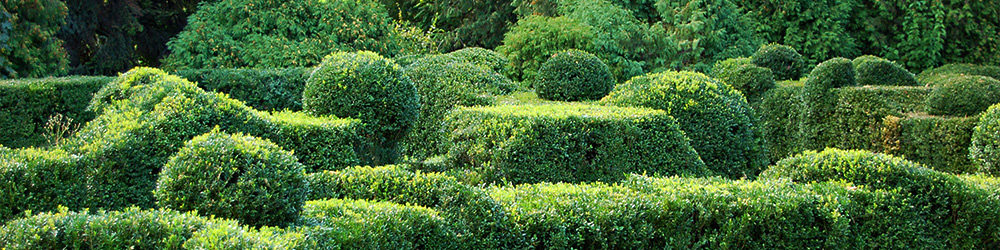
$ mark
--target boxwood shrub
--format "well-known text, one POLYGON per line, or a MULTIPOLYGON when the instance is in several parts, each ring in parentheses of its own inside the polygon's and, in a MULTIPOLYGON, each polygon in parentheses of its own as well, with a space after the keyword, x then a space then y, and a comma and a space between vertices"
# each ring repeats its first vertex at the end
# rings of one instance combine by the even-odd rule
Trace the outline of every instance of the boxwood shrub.
POLYGON ((454 168, 479 175, 485 183, 587 182, 592 181, 614 182, 623 178, 626 173, 645 173, 661 175, 709 175, 710 173, 676 123, 666 112, 640 108, 623 108, 578 104, 551 104, 547 105, 510 105, 506 106, 458 108, 452 111, 445 120, 451 144, 447 158, 454 168))
POLYGON ((472 64, 449 54, 447 55, 431 55, 417 61, 403 69, 405 75, 411 79, 421 97, 420 114, 412 129, 402 141, 403 154, 419 161, 433 156, 446 153, 447 132, 443 130, 443 120, 448 111, 457 106, 493 105, 496 96, 508 94, 516 87, 514 83, 504 76, 497 73, 492 70, 476 67, 472 64))
POLYGON ((303 105, 305 110, 311 114, 319 116, 331 115, 339 117, 349 117, 359 119, 366 125, 362 134, 368 142, 368 148, 363 150, 362 156, 365 163, 378 165, 394 163, 398 155, 398 143, 409 131, 418 118, 420 109, 420 97, 413 83, 395 62, 368 50, 354 53, 339 52, 328 55, 309 77, 303 92, 303 105))
POLYGON ((195 211, 204 216, 212 215, 219 218, 236 219, 249 226, 285 226, 295 221, 308 194, 308 190, 303 167, 291 153, 266 140, 240 134, 225 134, 214 130, 210 133, 195 137, 189 141, 164 165, 154 192, 159 207, 183 211, 195 211))
POLYGON ((458 235, 458 243, 474 249, 520 248, 522 244, 519 237, 513 233, 506 214, 500 206, 483 191, 460 183, 455 178, 438 173, 424 173, 409 171, 404 166, 389 165, 377 167, 354 167, 336 171, 326 171, 308 174, 307 179, 312 190, 309 200, 338 199, 347 199, 394 202, 400 204, 410 204, 430 208, 438 212, 458 235))
POLYGON ((1000 104, 995 104, 982 114, 978 122, 973 131, 971 142, 971 146, 969 149, 969 157, 978 169, 979 172, 995 176, 1000 176, 1000 104))
POLYGON ((655 73, 633 78, 626 83, 617 85, 609 95, 599 102, 605 104, 659 109, 676 118, 681 130, 691 139, 691 144, 709 168, 717 174, 731 178, 754 177, 767 165, 765 142, 759 135, 756 118, 746 100, 739 92, 723 82, 700 73, 683 71, 655 73))
POLYGON ((913 86, 918 84, 914 75, 900 65, 895 62, 891 61, 876 56, 868 55, 855 58, 853 61, 856 73, 856 78, 859 85, 878 85, 901 86, 913 86))
POLYGON ((1000 80, 1000 66, 955 63, 951 64, 948 64, 935 68, 925 70, 916 76, 918 81, 922 84, 929 86, 936 86, 937 84, 955 76, 985 76, 1000 80))
POLYGON ((4 131, 0 136, 0 144, 13 148, 49 145, 67 136, 94 117, 94 113, 86 110, 92 96, 96 92, 107 83, 115 78, 109 77, 76 76, 72 77, 25 79, 0 81, 0 131, 4 131))
POLYGON ((451 229, 451 225, 435 211, 426 207, 406 205, 389 202, 377 202, 358 200, 327 199, 306 202, 297 230, 308 238, 305 249, 469 249, 458 243, 456 232, 451 229))
POLYGON ((296 111, 302 111, 302 94, 306 81, 313 69, 309 68, 293 67, 294 68, 271 69, 207 69, 181 70, 173 73, 195 83, 200 87, 208 91, 227 93, 231 98, 243 101, 246 105, 258 110, 275 111, 287 110, 296 111))
POLYGON ((712 76, 717 78, 741 92, 751 105, 758 103, 762 100, 764 93, 776 87, 774 75, 770 69, 753 65, 750 58, 733 58, 717 62, 712 70, 712 76))
POLYGON ((800 124, 802 145, 809 149, 820 149, 824 148, 823 142, 830 141, 829 137, 837 136, 831 127, 831 119, 836 111, 839 98, 835 92, 837 88, 857 85, 856 74, 851 60, 837 57, 826 61, 816 66, 810 73, 804 84, 802 95, 803 103, 806 109, 800 124))
POLYGON ((943 115, 966 116, 975 115, 984 111, 993 104, 1000 103, 1000 81, 991 77, 979 76, 964 76, 954 75, 934 85, 933 89, 926 99, 927 107, 927 112, 934 115, 943 115))
POLYGON ((460 60, 471 63, 478 66, 501 74, 505 74, 510 61, 501 54, 492 50, 476 47, 470 47, 461 49, 448 53, 448 55, 452 55, 460 60))
POLYGON ((599 58, 585 51, 570 49, 553 54, 538 70, 538 78, 535 84, 535 88, 539 97, 547 100, 562 101, 578 101, 599 100, 608 94, 616 84, 615 80, 606 64, 599 58))
POLYGON ((772 70, 776 80, 798 80, 806 70, 805 58, 792 47, 775 43, 771 43, 760 47, 751 57, 751 62, 756 65, 767 68, 772 70))
POLYGON ((979 120, 978 116, 962 117, 949 117, 910 115, 896 116, 886 116, 881 123, 883 140, 887 143, 883 147, 885 152, 900 156, 938 171, 956 174, 976 173, 980 171, 968 157, 972 140, 974 128, 979 120))

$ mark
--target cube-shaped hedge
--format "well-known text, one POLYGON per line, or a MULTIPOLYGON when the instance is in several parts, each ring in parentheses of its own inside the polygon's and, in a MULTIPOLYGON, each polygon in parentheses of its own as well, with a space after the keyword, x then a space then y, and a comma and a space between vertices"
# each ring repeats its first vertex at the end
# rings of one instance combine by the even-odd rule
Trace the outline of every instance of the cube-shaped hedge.
POLYGON ((642 108, 629 108, 575 104, 554 104, 550 105, 523 105, 460 108, 452 111, 444 121, 450 134, 450 147, 447 161, 454 167, 479 177, 485 183, 506 181, 511 183, 617 181, 629 173, 642 173, 664 175, 708 175, 709 171, 673 118, 662 111, 642 108))

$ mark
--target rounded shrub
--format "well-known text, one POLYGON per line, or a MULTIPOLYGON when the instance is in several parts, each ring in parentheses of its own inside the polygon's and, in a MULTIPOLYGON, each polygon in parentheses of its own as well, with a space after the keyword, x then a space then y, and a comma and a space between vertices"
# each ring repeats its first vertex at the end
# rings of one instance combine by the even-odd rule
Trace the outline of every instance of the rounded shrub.
POLYGON ((967 116, 975 115, 984 111, 992 105, 1000 102, 1000 80, 989 77, 981 76, 970 76, 954 75, 934 86, 926 100, 926 104, 927 112, 934 115, 944 115, 967 116))
POLYGON ((394 162, 398 154, 398 141, 403 138, 417 120, 421 106, 418 92, 410 78, 404 74, 398 64, 373 52, 363 51, 355 53, 339 52, 327 56, 321 65, 316 68, 306 83, 303 93, 303 109, 316 116, 331 115, 339 117, 349 117, 359 119, 366 124, 364 135, 371 146, 360 153, 367 164, 380 165, 394 162))
POLYGON ((515 84, 506 77, 492 70, 477 67, 472 63, 460 59, 450 54, 428 56, 404 68, 405 74, 412 80, 421 97, 420 115, 413 128, 402 141, 402 150, 405 155, 420 160, 447 152, 447 134, 443 127, 443 120, 445 115, 456 106, 469 106, 490 105, 494 103, 495 96, 508 94, 516 88, 515 84))
POLYGON ((1000 103, 992 106, 985 112, 981 116, 979 122, 973 131, 972 142, 969 151, 969 157, 978 168, 980 172, 995 176, 1000 176, 1000 103))
POLYGON ((830 138, 836 135, 830 125, 834 121, 829 121, 835 114, 838 98, 832 89, 856 85, 854 66, 851 60, 837 57, 826 61, 816 66, 810 73, 808 78, 804 84, 802 98, 805 107, 800 124, 800 139, 803 145, 809 149, 822 149, 827 146, 821 143, 825 142, 836 141, 837 138, 830 138))
POLYGON ((607 65, 599 58, 585 51, 570 49, 555 54, 540 67, 538 74, 538 79, 535 86, 538 96, 543 99, 558 101, 572 101, 597 100, 607 95, 615 85, 615 81, 607 65))
POLYGON ((663 110, 677 119, 681 129, 691 140, 691 144, 708 167, 716 173, 731 178, 754 177, 767 166, 766 150, 763 139, 758 133, 757 123, 745 98, 737 91, 729 85, 700 73, 683 71, 650 74, 633 78, 624 84, 620 84, 600 103, 623 106, 638 106, 663 110))
POLYGON ((775 43, 771 43, 760 47, 752 56, 752 63, 759 66, 771 69, 777 80, 796 80, 804 73, 806 65, 803 56, 792 47, 775 43))
POLYGON ((585 49, 589 47, 595 35, 593 27, 571 18, 563 16, 557 17, 548 17, 536 15, 532 15, 517 22, 504 36, 503 44, 497 48, 498 52, 510 60, 510 69, 507 73, 512 80, 524 82, 528 85, 536 79, 537 72, 541 65, 556 52, 568 49, 585 49))
POLYGON ((297 219, 308 194, 304 168, 291 153, 266 140, 240 134, 227 134, 214 131, 192 139, 164 165, 154 194, 160 207, 184 211, 196 211, 200 214, 240 220, 244 224, 254 226, 285 226, 297 219))
POLYGON ((764 93, 776 87, 774 76, 770 69, 754 65, 749 58, 733 58, 722 61, 716 63, 712 70, 713 76, 723 81, 742 93, 749 103, 754 103, 762 100, 764 93))
POLYGON ((451 55, 459 59, 501 74, 505 73, 505 68, 508 66, 509 60, 499 53, 492 50, 476 47, 469 48, 464 48, 447 54, 451 55))
POLYGON ((955 63, 951 64, 947 64, 936 68, 925 70, 916 77, 919 82, 928 86, 935 86, 940 82, 942 82, 954 76, 985 76, 1000 80, 1000 66, 955 63))
POLYGON ((809 74, 809 76, 805 83, 806 89, 814 88, 819 89, 827 89, 844 87, 857 85, 856 73, 854 69, 854 63, 849 59, 837 57, 823 62, 816 66, 809 74))
POLYGON ((856 58, 852 61, 857 75, 857 81, 859 85, 877 85, 900 86, 913 86, 918 84, 914 75, 900 65, 895 62, 875 56, 866 55, 856 58))

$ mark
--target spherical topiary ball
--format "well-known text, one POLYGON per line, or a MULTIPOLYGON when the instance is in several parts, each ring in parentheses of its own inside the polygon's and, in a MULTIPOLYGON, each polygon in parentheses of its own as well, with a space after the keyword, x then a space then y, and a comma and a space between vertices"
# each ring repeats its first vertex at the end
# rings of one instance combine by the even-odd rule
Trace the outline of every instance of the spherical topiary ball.
POLYGON ((1000 102, 990 107, 987 111, 983 113, 978 124, 973 130, 972 143, 969 149, 970 153, 970 157, 981 173, 985 173, 995 176, 1000 176, 1000 102))
POLYGON ((695 72, 682 71, 649 74, 633 78, 625 83, 617 85, 611 93, 599 102, 619 106, 636 106, 664 110, 670 115, 676 118, 681 128, 691 140, 691 144, 708 167, 715 172, 730 178, 754 177, 767 166, 768 162, 763 138, 757 133, 756 122, 749 105, 739 92, 717 79, 695 72))
POLYGON ((910 72, 898 64, 893 62, 879 57, 868 55, 856 58, 852 61, 856 72, 858 85, 877 85, 900 86, 915 86, 917 83, 915 76, 910 72))
POLYGON ((362 133, 373 145, 361 154, 367 164, 380 165, 394 162, 397 155, 396 142, 406 134, 417 120, 420 108, 420 98, 415 86, 396 63, 373 52, 364 51, 356 53, 338 52, 326 57, 310 76, 303 91, 303 109, 317 116, 328 115, 360 119, 365 125, 362 133))
POLYGON ((607 95, 614 86, 615 82, 608 66, 593 54, 583 51, 571 49, 556 53, 542 65, 538 72, 538 80, 535 87, 539 97, 547 100, 564 101, 597 100, 607 95))
POLYGON ((807 89, 811 86, 818 88, 825 89, 853 86, 857 85, 856 74, 852 61, 848 59, 838 57, 826 61, 819 64, 811 71, 805 84, 807 89))
POLYGON ((245 224, 253 226, 284 226, 296 220, 308 194, 304 168, 291 153, 266 140, 240 134, 226 134, 215 131, 193 138, 170 159, 163 168, 154 194, 160 207, 183 211, 196 211, 203 216, 213 215, 219 217, 239 220, 245 224))
POLYGON ((979 114, 992 105, 1000 102, 1000 81, 991 77, 964 75, 954 75, 936 84, 926 100, 927 112, 934 115, 944 115, 967 116, 979 114))
POLYGON ((754 53, 751 59, 753 64, 763 67, 771 69, 777 81, 778 80, 796 80, 805 72, 805 66, 804 58, 793 48, 789 46, 772 43, 767 45, 762 46, 758 51, 754 53))
POLYGON ((748 102, 752 103, 762 100, 764 93, 776 87, 774 76, 771 70, 767 68, 757 66, 751 63, 749 58, 733 58, 717 62, 713 68, 713 75, 741 92, 748 102))

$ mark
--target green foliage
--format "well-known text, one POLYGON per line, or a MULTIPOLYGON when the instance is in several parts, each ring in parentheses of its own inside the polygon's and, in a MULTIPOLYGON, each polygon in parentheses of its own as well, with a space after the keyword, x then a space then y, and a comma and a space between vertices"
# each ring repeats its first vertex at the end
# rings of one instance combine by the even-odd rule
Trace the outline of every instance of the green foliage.
POLYGON ((236 1, 212 1, 199 5, 198 11, 193 14, 184 30, 167 44, 172 53, 164 60, 164 67, 174 69, 225 68, 256 67, 264 68, 277 67, 309 67, 319 64, 323 57, 333 52, 364 50, 373 51, 390 57, 408 52, 425 52, 430 46, 421 43, 424 33, 413 31, 401 24, 393 22, 383 6, 375 0, 350 1, 346 0, 301 0, 287 1, 265 0, 240 0, 236 1))
POLYGON ((801 144, 800 136, 801 130, 799 126, 805 110, 805 106, 801 99, 801 86, 799 87, 779 87, 765 93, 757 111, 760 116, 761 123, 761 137, 765 139, 768 150, 768 158, 771 163, 803 151, 804 149, 801 144))
POLYGON ((994 207, 998 200, 985 197, 996 195, 964 182, 955 176, 931 170, 916 163, 892 156, 861 151, 847 151, 835 149, 828 149, 821 152, 808 151, 800 155, 782 160, 761 175, 762 179, 786 178, 799 183, 810 183, 828 181, 842 181, 874 190, 893 190, 905 196, 905 206, 897 209, 917 209, 914 219, 927 221, 919 225, 921 246, 932 248, 965 248, 998 244, 996 236, 1000 231, 991 225, 997 221, 997 211, 994 207))
POLYGON ((457 235, 451 230, 450 226, 436 211, 424 207, 405 205, 388 202, 373 202, 362 200, 331 200, 307 201, 302 215, 300 232, 308 236, 310 249, 466 249, 457 243, 457 235))
POLYGON ((309 200, 340 199, 382 201, 426 207, 438 211, 443 219, 457 235, 458 239, 455 243, 473 249, 519 248, 521 243, 512 230, 506 214, 499 205, 488 196, 484 191, 461 184, 455 178, 435 173, 424 173, 407 171, 403 166, 388 165, 379 167, 353 167, 334 172, 327 171, 310 174, 306 177, 312 190, 309 200))
POLYGON ((619 84, 601 103, 622 106, 629 106, 659 109, 676 118, 681 130, 691 139, 691 144, 709 168, 717 174, 730 178, 755 177, 767 164, 765 143, 759 134, 753 112, 744 97, 729 85, 700 73, 682 71, 650 74, 634 78, 623 84, 619 84))
POLYGON ((355 53, 338 52, 327 56, 310 76, 303 91, 303 106, 305 111, 318 116, 332 115, 339 117, 350 117, 362 120, 365 125, 363 135, 369 144, 362 154, 364 163, 378 165, 395 163, 398 153, 398 141, 404 137, 418 119, 421 105, 419 95, 413 83, 393 60, 385 58, 373 52, 363 51, 355 53))
POLYGON ((969 157, 978 169, 979 172, 995 176, 1000 176, 1000 104, 995 104, 983 113, 973 131, 971 142, 971 146, 969 149, 969 157))
POLYGON ((465 48, 448 53, 448 54, 453 56, 460 60, 468 62, 483 68, 489 70, 502 74, 506 72, 506 68, 510 62, 509 60, 499 53, 491 50, 477 47, 472 47, 470 48, 465 48))
POLYGON ((836 136, 834 129, 829 126, 831 117, 835 114, 839 98, 834 92, 838 88, 857 85, 854 68, 851 60, 844 58, 834 58, 817 65, 810 73, 804 85, 802 97, 805 109, 800 125, 802 145, 808 149, 820 149, 824 148, 823 142, 829 141, 828 138, 836 136))
POLYGON ((928 86, 935 86, 942 82, 946 81, 951 78, 958 76, 985 76, 1000 80, 1000 68, 999 66, 964 64, 957 63, 953 64, 947 64, 936 68, 925 70, 916 76, 919 82, 928 86))
POLYGON ((710 173, 677 125, 676 121, 665 112, 650 109, 609 107, 579 104, 551 104, 460 108, 454 110, 446 117, 447 131, 451 131, 451 145, 447 160, 456 170, 479 176, 482 182, 487 184, 505 182, 517 183, 614 181, 622 179, 626 173, 645 173, 661 175, 691 175, 702 176, 710 173))
POLYGON ((760 47, 753 55, 751 61, 755 65, 771 69, 774 75, 776 80, 795 80, 799 79, 806 69, 806 65, 803 57, 792 47, 775 43, 771 43, 760 47))
POLYGON ((94 113, 85 110, 93 93, 97 92, 103 85, 114 79, 109 77, 64 77, 62 78, 41 78, 0 81, 0 131, 5 131, 0 137, 0 144, 13 148, 50 145, 56 141, 71 134, 81 125, 94 118, 94 113))
POLYGON ((765 93, 776 87, 774 75, 770 69, 757 66, 751 63, 751 59, 742 57, 723 60, 716 63, 712 70, 713 77, 717 78, 741 92, 750 104, 753 105, 761 101, 765 93))
POLYGON ((888 145, 884 146, 885 152, 895 155, 899 155, 909 160, 920 163, 937 171, 958 174, 979 172, 972 161, 967 157, 970 153, 970 146, 974 129, 979 118, 975 116, 967 117, 940 117, 932 116, 928 117, 916 115, 907 117, 888 116, 882 123, 884 133, 883 139, 888 145))
POLYGON ((540 67, 535 87, 539 97, 547 100, 564 101, 575 101, 598 100, 607 95, 615 85, 615 81, 607 65, 594 55, 584 51, 570 49, 555 54, 540 67))
POLYGON ((302 93, 312 69, 308 68, 287 68, 285 69, 211 69, 183 70, 173 73, 197 84, 203 89, 228 94, 231 98, 243 101, 246 105, 258 110, 280 111, 285 110, 302 111, 302 93))
POLYGON ((492 1, 480 0, 381 0, 388 8, 390 15, 394 17, 412 22, 424 29, 433 29, 441 32, 434 35, 435 39, 439 40, 443 51, 449 51, 469 47, 496 48, 504 37, 498 35, 507 32, 509 26, 517 20, 517 16, 513 12, 514 8, 509 0, 492 1))
POLYGON ((32 78, 63 75, 67 72, 69 62, 65 51, 62 47, 63 41, 56 38, 56 33, 64 22, 67 14, 67 7, 62 1, 52 0, 7 0, 0 7, 0 41, 0 61, 0 79, 15 78, 32 78))
POLYGON ((595 35, 592 27, 582 22, 569 17, 549 17, 533 15, 519 20, 504 36, 503 44, 497 48, 498 52, 510 60, 510 69, 507 73, 512 80, 532 83, 537 76, 537 71, 544 62, 556 52, 567 49, 587 49, 595 35))
MULTIPOLYGON (((755 28, 766 41, 787 45, 802 53, 806 64, 813 65, 830 58, 837 57, 853 58, 861 54, 858 38, 851 36, 849 32, 853 23, 852 13, 859 4, 857 0, 788 1, 758 0, 745 0, 740 3, 748 17, 756 22, 755 28)), ((780 80, 796 78, 799 75, 788 75, 773 67, 767 67, 772 69, 780 80)))
POLYGON ((1000 102, 1000 80, 989 77, 981 76, 968 76, 954 75, 936 84, 926 100, 928 113, 936 115, 944 115, 967 116, 975 115, 984 111, 992 105, 1000 102))
POLYGON ((266 140, 240 134, 229 135, 214 130, 207 134, 195 137, 189 141, 164 165, 154 193, 159 207, 183 211, 195 211, 204 216, 234 219, 251 226, 285 226, 296 220, 308 193, 303 167, 291 153, 266 140))
POLYGON ((757 34, 751 27, 751 21, 740 11, 738 6, 732 0, 686 0, 682 1, 658 0, 655 5, 662 21, 659 25, 670 27, 669 31, 679 47, 678 59, 682 65, 687 68, 705 71, 718 61, 732 58, 750 56, 763 42, 757 34))
POLYGON ((918 84, 914 75, 898 64, 894 62, 878 57, 869 55, 865 55, 854 59, 853 62, 857 76, 857 81, 859 85, 878 85, 901 86, 913 86, 918 84))
POLYGON ((405 75, 411 79, 421 97, 420 114, 413 128, 401 142, 404 154, 418 160, 446 153, 447 149, 447 133, 444 129, 443 121, 446 114, 456 106, 488 106, 494 103, 495 96, 508 94, 515 88, 515 84, 505 77, 491 70, 480 67, 476 67, 473 63, 465 61, 451 54, 428 56, 415 62, 403 69, 405 75))

